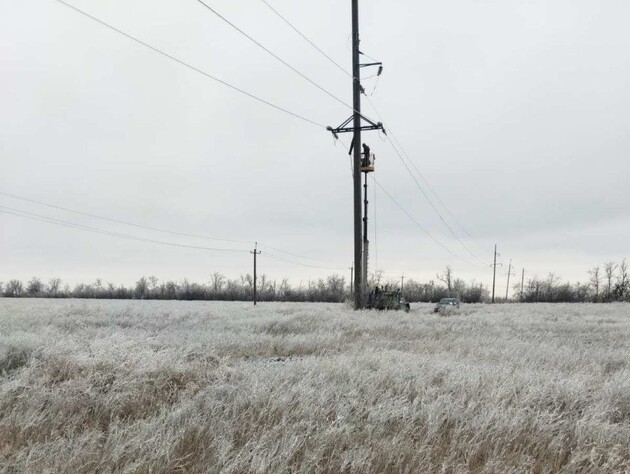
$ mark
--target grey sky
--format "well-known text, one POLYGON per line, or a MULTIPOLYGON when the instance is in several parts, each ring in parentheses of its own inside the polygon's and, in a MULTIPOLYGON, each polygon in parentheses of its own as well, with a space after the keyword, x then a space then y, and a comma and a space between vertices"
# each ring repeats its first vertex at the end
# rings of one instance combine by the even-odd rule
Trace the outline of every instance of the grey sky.
MULTIPOLYGON (((630 227, 629 153, 630 147, 630 32, 626 26, 630 4, 620 0, 445 1, 431 2, 361 0, 362 51, 386 64, 373 99, 388 126, 445 204, 476 239, 474 243, 452 222, 459 236, 485 263, 474 266, 458 260, 430 240, 379 190, 376 195, 376 244, 379 269, 427 280, 449 263, 460 277, 490 282, 491 246, 497 241, 505 264, 511 257, 518 271, 525 265, 530 276, 555 272, 567 280, 585 280, 588 267, 627 256, 630 227)), ((352 203, 350 167, 346 151, 326 131, 273 110, 163 58, 52 0, 0 0, 0 190, 71 208, 150 226, 229 239, 255 240, 293 253, 339 262, 344 276, 352 260, 352 203)), ((73 4, 123 30, 241 88, 322 124, 338 125, 351 112, 254 46, 194 0, 113 1, 74 0, 73 4)), ((101 279, 128 283, 143 275, 202 281, 214 270, 232 277, 251 271, 250 253, 227 254, 134 242, 0 214, 0 279, 59 276, 71 282, 101 279)), ((207 2, 330 92, 350 103, 351 81, 288 28, 260 0, 207 2)), ((268 0, 342 66, 350 66, 350 2, 268 0)), ((374 133, 364 137, 377 155, 377 178, 414 217, 452 251, 476 262, 450 234, 419 192, 391 147, 374 133)), ((251 245, 186 239, 117 225, 1 197, 1 205, 103 229, 183 244, 250 249, 251 245)), ((270 250, 261 257, 261 272, 297 283, 335 271, 269 260, 270 250)), ((288 257, 312 265, 339 265, 288 257)), ((368 92, 374 87, 373 79, 363 82, 368 92)), ((377 116, 365 100, 366 115, 377 116)))

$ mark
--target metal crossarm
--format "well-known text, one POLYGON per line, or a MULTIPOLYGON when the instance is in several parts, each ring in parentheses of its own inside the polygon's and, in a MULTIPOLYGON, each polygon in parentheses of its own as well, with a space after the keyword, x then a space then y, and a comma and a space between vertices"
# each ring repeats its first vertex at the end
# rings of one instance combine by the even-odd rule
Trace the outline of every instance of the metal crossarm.
MULTIPOLYGON (((354 126, 348 126, 354 117, 352 116, 349 118, 336 128, 332 128, 331 126, 327 126, 327 130, 331 132, 336 138, 339 133, 347 133, 356 131, 354 126)), ((362 115, 361 114, 361 118, 370 125, 364 125, 359 127, 360 130, 382 130, 386 135, 386 131, 384 127, 382 122, 375 123, 369 119, 362 115)))

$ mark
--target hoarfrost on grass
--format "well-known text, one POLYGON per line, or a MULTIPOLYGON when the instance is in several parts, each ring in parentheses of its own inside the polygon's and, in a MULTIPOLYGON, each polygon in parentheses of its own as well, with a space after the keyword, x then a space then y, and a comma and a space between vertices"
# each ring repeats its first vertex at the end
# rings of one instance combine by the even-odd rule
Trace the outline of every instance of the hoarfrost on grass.
POLYGON ((469 305, 447 318, 432 313, 432 305, 414 305, 411 312, 355 312, 340 304, 261 304, 200 302, 0 300, 0 466, 4 471, 59 472, 123 471, 168 472, 179 470, 213 472, 319 471, 380 472, 576 472, 627 472, 630 468, 630 305, 469 305))

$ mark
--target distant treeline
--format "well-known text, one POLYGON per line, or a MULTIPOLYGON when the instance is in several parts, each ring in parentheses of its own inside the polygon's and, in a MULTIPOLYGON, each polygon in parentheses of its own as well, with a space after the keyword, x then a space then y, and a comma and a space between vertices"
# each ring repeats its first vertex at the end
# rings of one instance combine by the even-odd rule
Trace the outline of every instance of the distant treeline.
POLYGON ((573 284, 563 281, 552 272, 545 278, 531 278, 524 284, 522 294, 520 284, 514 285, 515 297, 525 302, 599 302, 630 301, 630 287, 629 268, 625 258, 621 263, 608 262, 601 266, 596 266, 588 271, 588 280, 584 283, 577 282, 573 284))
MULTIPOLYGON (((0 283, 0 295, 7 297, 122 299, 251 301, 253 298, 253 276, 247 274, 237 279, 230 279, 216 271, 206 283, 192 283, 186 280, 180 282, 170 281, 161 282, 155 277, 142 277, 132 286, 117 285, 98 279, 90 284, 82 283, 71 287, 54 277, 46 283, 36 276, 25 284, 18 279, 0 283)), ((509 301, 538 302, 597 302, 630 301, 630 281, 626 259, 618 264, 610 262, 587 271, 590 279, 585 283, 564 282, 553 273, 542 279, 536 277, 527 279, 522 288, 520 280, 513 286, 509 301)), ((350 287, 343 276, 332 275, 324 279, 312 280, 298 286, 291 286, 287 278, 278 281, 263 274, 257 278, 257 297, 259 301, 310 302, 342 302, 350 297, 350 287)), ((402 294, 409 302, 435 302, 442 298, 456 296, 466 303, 489 302, 491 289, 475 282, 468 283, 454 276, 452 269, 447 266, 444 272, 436 275, 437 282, 433 280, 425 283, 405 279, 402 294)), ((370 288, 376 285, 389 286, 392 290, 400 287, 400 283, 387 285, 382 279, 382 274, 377 273, 370 278, 370 288)), ((495 301, 505 301, 505 286, 496 288, 495 301)))
MULTIPOLYGON (((193 283, 186 280, 180 282, 170 281, 161 282, 155 277, 142 277, 132 286, 117 285, 98 279, 90 284, 81 283, 71 287, 56 277, 46 283, 36 276, 26 283, 17 280, 11 280, 5 283, 0 282, 0 294, 6 297, 63 298, 121 299, 190 300, 249 301, 253 299, 253 276, 247 274, 237 279, 230 279, 219 273, 214 273, 207 283, 193 283)), ((263 301, 308 302, 342 302, 350 297, 350 288, 343 276, 333 275, 293 287, 286 278, 279 281, 270 279, 265 275, 260 275, 257 281, 257 300, 263 301)), ((447 286, 433 282, 425 284, 409 280, 404 282, 404 296, 411 302, 432 302, 456 293, 466 302, 480 302, 487 297, 487 291, 476 284, 467 285, 461 280, 454 280, 450 291, 447 286)), ((378 275, 370 280, 370 287, 379 284, 386 286, 378 275)), ((401 286, 391 285, 392 290, 401 286)))

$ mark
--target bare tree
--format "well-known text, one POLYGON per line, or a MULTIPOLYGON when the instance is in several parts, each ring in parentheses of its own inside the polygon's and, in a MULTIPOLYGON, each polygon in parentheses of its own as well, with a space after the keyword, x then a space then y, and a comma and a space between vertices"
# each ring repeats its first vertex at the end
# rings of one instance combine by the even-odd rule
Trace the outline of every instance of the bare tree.
POLYGON ((289 283, 288 278, 283 278, 281 282, 279 287, 278 294, 281 298, 285 298, 287 297, 289 293, 291 288, 289 283))
POLYGON ((443 274, 439 274, 439 273, 436 275, 437 279, 441 281, 446 284, 448 291, 451 292, 453 287, 453 272, 450 266, 447 265, 443 274))
POLYGON ((243 285, 246 285, 250 288, 248 289, 253 289, 253 279, 252 275, 248 273, 244 276, 241 275, 241 281, 243 285))
POLYGON ((139 299, 143 299, 147 296, 148 290, 148 282, 146 278, 147 277, 141 277, 136 283, 134 294, 135 298, 139 299))
POLYGON ((604 278, 606 285, 606 291, 605 298, 608 302, 612 299, 613 285, 614 275, 617 265, 613 262, 609 262, 604 265, 604 278))
POLYGON ((547 279, 545 282, 545 289, 547 293, 547 299, 552 302, 555 301, 556 291, 556 286, 558 282, 559 284, 560 279, 557 275, 552 272, 550 272, 547 277, 547 279))
POLYGON ((214 272, 210 277, 213 290, 215 293, 221 291, 225 283, 225 276, 218 272, 214 272))
POLYGON ((58 278, 51 278, 49 281, 48 290, 49 294, 54 297, 58 296, 62 281, 58 278))
POLYGON ((38 296, 42 294, 45 288, 45 286, 41 280, 36 277, 34 277, 28 282, 26 291, 29 296, 38 296))
POLYGON ((327 297, 334 301, 343 299, 344 290, 345 284, 345 279, 343 276, 335 274, 328 277, 327 280, 327 297))
POLYGON ((628 272, 628 266, 625 257, 622 262, 619 264, 615 287, 615 296, 620 300, 622 300, 628 295, 630 283, 628 272))
POLYGON ((265 292, 268 284, 268 278, 266 274, 261 274, 263 275, 257 276, 260 286, 260 290, 259 290, 261 295, 265 292))
POLYGON ((23 291, 23 285, 21 281, 17 280, 11 280, 6 283, 5 292, 5 296, 14 297, 18 297, 22 295, 23 291))
POLYGON ((166 297, 172 299, 176 298, 178 289, 178 287, 176 283, 172 281, 168 281, 165 286, 165 293, 166 297))
POLYGON ((458 278, 453 281, 453 289, 459 298, 461 298, 461 294, 462 296, 466 290, 466 284, 464 280, 458 278))
POLYGON ((589 284, 594 292, 594 301, 599 301, 599 297, 601 280, 600 266, 595 266, 594 268, 588 271, 589 276, 590 276, 589 280, 589 284))
POLYGON ((380 285, 383 278, 383 270, 376 270, 373 275, 373 286, 377 286, 380 285))

